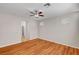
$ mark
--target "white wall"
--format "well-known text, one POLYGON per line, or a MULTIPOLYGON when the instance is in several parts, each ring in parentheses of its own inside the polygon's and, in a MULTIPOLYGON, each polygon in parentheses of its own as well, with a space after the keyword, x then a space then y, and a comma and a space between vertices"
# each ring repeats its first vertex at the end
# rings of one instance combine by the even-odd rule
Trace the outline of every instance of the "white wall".
POLYGON ((22 30, 22 26, 21 28, 22 24, 21 24, 24 20, 26 22, 26 26, 24 30, 26 30, 24 32, 26 39, 33 39, 38 37, 38 32, 37 28, 38 30, 37 25, 37 21, 36 21, 29 19, 29 20, 26 18, 21 17, 12 15, 10 14, 5 14, 1 13, 0 16, 0 47, 3 47, 8 45, 15 44, 21 42, 22 30))
POLYGON ((26 20, 20 17, 15 16, 7 14, 0 14, 0 47, 1 47, 13 44, 21 42, 21 21, 24 20, 26 20))
POLYGON ((38 38, 38 32, 37 21, 33 20, 30 20, 28 23, 28 29, 29 39, 33 39, 38 38))
MULTIPOLYGON (((57 42, 57 43, 64 44, 70 46, 79 48, 79 13, 73 13, 75 14, 65 15, 64 14, 60 17, 56 17, 54 18, 50 17, 52 18, 48 18, 44 20, 40 21, 39 24, 40 24, 40 22, 44 23, 43 24, 42 26, 39 25, 39 31, 38 29, 39 33, 39 37, 45 39, 46 39, 50 41, 57 42)), ((72 4, 72 6, 65 10, 65 11, 69 12, 78 10, 78 8, 76 4, 72 4)), ((69 5, 67 5, 63 6, 63 5, 60 7, 65 8, 67 6, 69 5)), ((62 12, 61 9, 60 11, 62 12)), ((58 8, 57 10, 59 10, 58 8)), ((61 14, 60 12, 59 14, 61 14)))
POLYGON ((79 22, 79 17, 78 19, 79 15, 78 17, 79 14, 74 14, 69 16, 53 19, 52 17, 52 19, 48 19, 43 21, 44 23, 44 25, 42 26, 39 25, 39 37, 45 39, 49 40, 50 41, 57 42, 61 44, 65 44, 70 46, 77 47, 79 48, 79 37, 78 39, 79 33, 79 29, 78 31, 79 27, 77 26, 79 26, 78 22, 79 24, 78 20, 79 22), (64 22, 65 20, 65 22, 68 21, 66 25, 64 22), (63 22, 62 24, 62 20, 64 20, 63 22))

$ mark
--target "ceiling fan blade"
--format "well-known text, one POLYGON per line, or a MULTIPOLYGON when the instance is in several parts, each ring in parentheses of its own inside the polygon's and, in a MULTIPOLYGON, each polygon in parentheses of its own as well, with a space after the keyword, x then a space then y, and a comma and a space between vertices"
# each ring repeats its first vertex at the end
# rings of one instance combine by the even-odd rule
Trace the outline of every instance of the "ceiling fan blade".
POLYGON ((35 14, 35 13, 30 11, 31 14, 35 14))
POLYGON ((45 16, 43 15, 38 15, 43 17, 45 16))
POLYGON ((38 14, 42 14, 44 12, 38 12, 38 14))
POLYGON ((32 11, 28 9, 26 9, 28 12, 35 15, 35 12, 32 11))

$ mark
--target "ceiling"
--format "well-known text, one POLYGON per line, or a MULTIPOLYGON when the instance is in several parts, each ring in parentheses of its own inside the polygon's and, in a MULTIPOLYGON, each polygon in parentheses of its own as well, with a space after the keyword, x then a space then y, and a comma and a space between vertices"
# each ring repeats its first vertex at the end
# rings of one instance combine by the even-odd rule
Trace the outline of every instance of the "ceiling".
POLYGON ((40 20, 52 17, 52 18, 58 16, 62 15, 66 13, 68 13, 72 11, 77 9, 77 4, 73 3, 51 3, 51 6, 48 7, 42 6, 46 3, 0 3, 0 13, 9 14, 18 16, 23 17, 30 19, 31 18, 36 20, 40 20), (32 10, 30 11, 35 10, 33 9, 38 10, 39 9, 43 11, 45 16, 44 17, 34 18, 36 17, 32 17, 28 16, 31 14, 27 11, 30 10, 32 10))

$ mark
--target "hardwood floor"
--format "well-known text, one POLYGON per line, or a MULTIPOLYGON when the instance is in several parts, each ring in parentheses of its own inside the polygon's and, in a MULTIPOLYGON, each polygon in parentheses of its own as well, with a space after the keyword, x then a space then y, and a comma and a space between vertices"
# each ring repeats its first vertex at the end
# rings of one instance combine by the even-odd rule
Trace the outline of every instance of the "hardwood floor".
POLYGON ((25 42, 13 45, 1 48, 0 49, 0 54, 3 55, 79 55, 79 49, 74 48, 63 45, 52 42, 40 39, 33 39, 35 40, 30 40, 25 42))

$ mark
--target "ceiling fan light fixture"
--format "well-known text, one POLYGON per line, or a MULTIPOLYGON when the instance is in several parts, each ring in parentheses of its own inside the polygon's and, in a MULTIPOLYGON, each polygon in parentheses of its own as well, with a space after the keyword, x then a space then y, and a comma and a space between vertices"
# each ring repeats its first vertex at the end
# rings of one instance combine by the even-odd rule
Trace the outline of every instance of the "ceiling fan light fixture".
POLYGON ((38 18, 40 16, 37 14, 33 16, 37 17, 35 18, 38 18))

